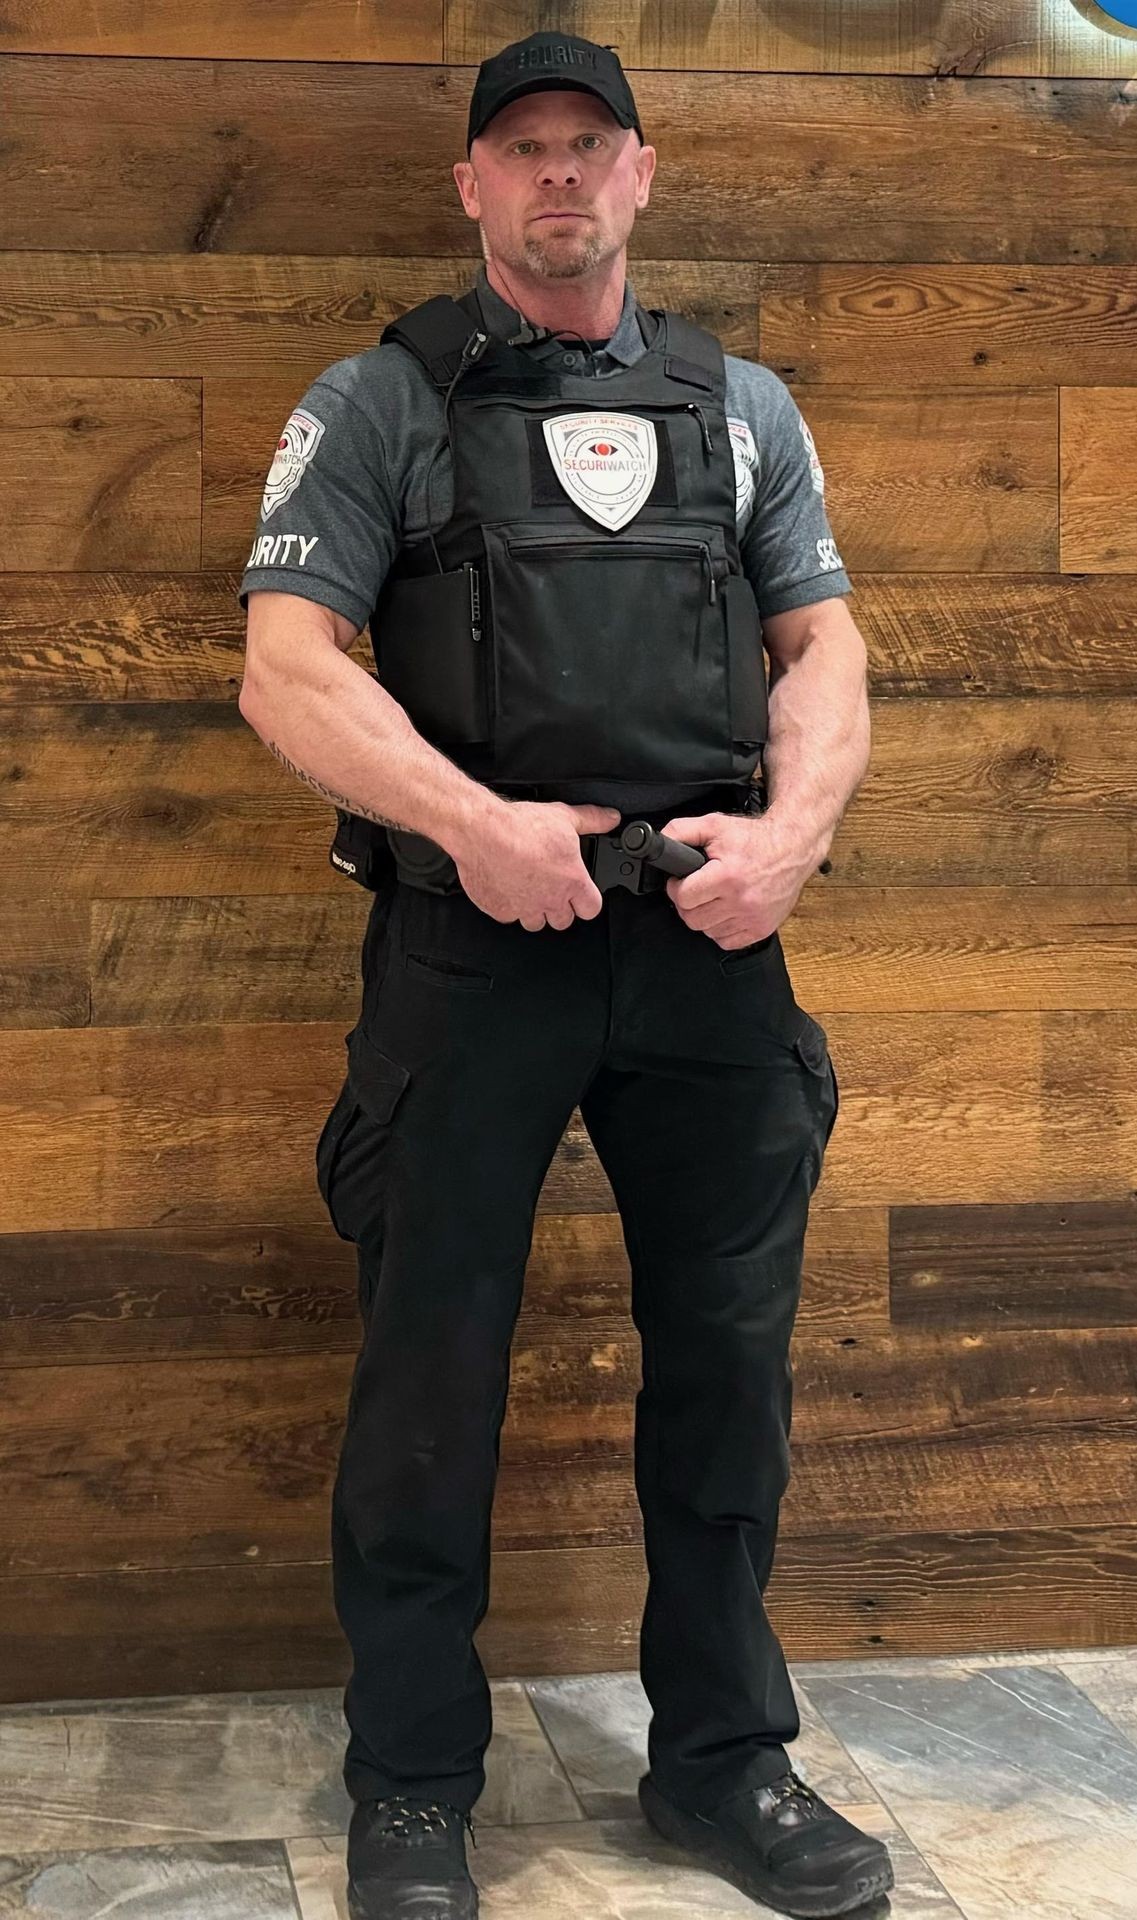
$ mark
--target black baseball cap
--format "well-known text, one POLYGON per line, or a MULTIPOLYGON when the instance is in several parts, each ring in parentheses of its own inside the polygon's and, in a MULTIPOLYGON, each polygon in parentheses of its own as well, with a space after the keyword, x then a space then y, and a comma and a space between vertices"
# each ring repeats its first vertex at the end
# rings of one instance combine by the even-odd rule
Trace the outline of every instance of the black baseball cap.
POLYGON ((631 90, 617 54, 608 47, 566 32, 539 31, 509 45, 480 64, 470 104, 467 143, 468 156, 474 140, 502 107, 528 93, 544 89, 585 90, 597 95, 608 106, 621 126, 634 127, 643 146, 644 136, 631 90))

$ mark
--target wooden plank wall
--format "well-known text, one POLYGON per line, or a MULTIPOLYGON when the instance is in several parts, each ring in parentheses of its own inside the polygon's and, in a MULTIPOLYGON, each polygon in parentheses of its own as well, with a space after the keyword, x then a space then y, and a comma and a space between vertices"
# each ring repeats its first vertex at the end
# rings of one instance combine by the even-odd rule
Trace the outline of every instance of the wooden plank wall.
MULTIPOLYGON (((244 624, 234 598, 278 424, 313 376, 429 292, 466 285, 479 254, 452 183, 476 61, 539 23, 618 43, 660 162, 650 208, 634 230, 630 268, 643 300, 680 307, 789 382, 813 428, 871 662, 875 759, 832 855, 783 932, 799 998, 827 1025, 843 1108, 815 1205, 795 1348, 794 1466, 769 1602, 790 1658, 1137 1640, 1133 1458, 1137 1257, 1137 612, 1137 44, 1066 0, 769 0, 743 8, 470 0, 301 0, 271 17, 246 0, 186 7, 46 0, 6 7, 0 31, 0 1080, 5 1166, 0 1211, 1 1697, 6 1700, 336 1682, 348 1668, 330 1597, 327 1512, 357 1334, 354 1270, 315 1193, 311 1149, 340 1076, 366 901, 327 867, 328 811, 280 770, 236 712, 244 624)), ((630 1446, 639 1365, 618 1216, 576 1115, 541 1196, 495 1510, 495 1596, 479 1642, 492 1673, 634 1667, 644 1572, 630 1446)))

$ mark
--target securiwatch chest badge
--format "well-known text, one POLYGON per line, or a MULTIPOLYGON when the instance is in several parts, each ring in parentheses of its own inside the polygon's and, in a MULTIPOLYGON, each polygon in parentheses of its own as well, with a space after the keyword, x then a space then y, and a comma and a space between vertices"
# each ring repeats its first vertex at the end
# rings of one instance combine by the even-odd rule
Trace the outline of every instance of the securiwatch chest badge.
POLYGON ((641 508, 651 492, 657 471, 657 444, 654 423, 630 414, 593 411, 560 415, 543 421, 544 436, 553 468, 567 495, 593 519, 613 531, 625 526, 641 508))

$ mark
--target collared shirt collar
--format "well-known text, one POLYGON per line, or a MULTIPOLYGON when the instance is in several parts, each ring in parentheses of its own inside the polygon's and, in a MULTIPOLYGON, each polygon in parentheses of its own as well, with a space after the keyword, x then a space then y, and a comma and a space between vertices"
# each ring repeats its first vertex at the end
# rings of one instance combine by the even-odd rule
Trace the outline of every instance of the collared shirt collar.
MULTIPOLYGON (((609 361, 629 366, 635 363, 645 351, 644 341, 636 316, 637 300, 631 281, 625 276, 622 309, 614 331, 603 348, 597 350, 595 357, 597 362, 609 361)), ((484 263, 477 271, 476 288, 487 322, 494 337, 505 339, 521 324, 518 310, 502 298, 490 282, 484 263)), ((534 344, 527 350, 542 359, 578 346, 579 342, 571 334, 563 341, 555 339, 534 344)))

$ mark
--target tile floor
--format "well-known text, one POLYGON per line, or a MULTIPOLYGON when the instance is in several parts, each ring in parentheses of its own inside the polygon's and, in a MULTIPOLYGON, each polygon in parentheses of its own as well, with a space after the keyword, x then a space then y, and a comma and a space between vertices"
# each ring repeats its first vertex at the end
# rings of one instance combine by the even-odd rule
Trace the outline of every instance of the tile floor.
MULTIPOLYGON (((857 1824, 887 1840, 897 1876, 893 1895, 861 1913, 934 1920, 1137 1920, 1137 1647, 1099 1650, 799 1663, 792 1668, 802 1733, 789 1749, 796 1770, 857 1824)), ((59 1920, 344 1920, 345 1836, 350 1807, 340 1775, 344 1737, 340 1689, 0 1707, 0 1914, 59 1920)), ((640 1816, 635 1786, 645 1763, 648 1705, 635 1672, 493 1681, 495 1727, 469 1855, 485 1920, 713 1920, 769 1912, 658 1838, 640 1816)))

